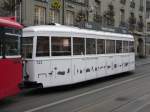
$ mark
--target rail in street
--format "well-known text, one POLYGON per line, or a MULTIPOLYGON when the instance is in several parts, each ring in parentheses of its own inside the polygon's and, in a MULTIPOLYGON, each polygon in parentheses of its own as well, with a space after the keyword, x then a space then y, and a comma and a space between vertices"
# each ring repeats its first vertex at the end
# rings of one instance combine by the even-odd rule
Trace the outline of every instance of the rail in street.
POLYGON ((143 64, 141 61, 141 65, 139 64, 133 74, 129 73, 118 74, 118 75, 105 78, 97 79, 99 80, 94 80, 78 84, 69 86, 52 88, 42 89, 27 90, 16 96, 5 99, 7 100, 0 101, 0 112, 35 112, 58 112, 62 111, 67 112, 118 112, 149 112, 150 98, 150 64, 143 64))

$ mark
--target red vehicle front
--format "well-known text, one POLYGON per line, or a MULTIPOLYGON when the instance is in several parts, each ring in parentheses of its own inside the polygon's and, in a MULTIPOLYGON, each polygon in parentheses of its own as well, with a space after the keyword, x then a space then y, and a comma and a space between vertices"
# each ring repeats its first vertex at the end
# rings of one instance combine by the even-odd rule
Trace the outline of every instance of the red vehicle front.
POLYGON ((13 18, 8 18, 0 17, 0 99, 2 99, 8 96, 13 95, 19 92, 20 91, 18 85, 22 80, 22 67, 20 51, 20 41, 22 25, 21 25, 13 20, 13 18))

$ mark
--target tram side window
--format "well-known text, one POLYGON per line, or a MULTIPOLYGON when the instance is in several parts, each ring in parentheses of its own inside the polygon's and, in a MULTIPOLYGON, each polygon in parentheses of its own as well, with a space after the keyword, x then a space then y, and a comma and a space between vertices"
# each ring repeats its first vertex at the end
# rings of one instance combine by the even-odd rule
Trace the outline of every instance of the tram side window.
POLYGON ((40 57, 43 56, 49 56, 49 37, 43 37, 39 36, 38 38, 37 36, 37 43, 36 56, 40 57))
POLYGON ((115 40, 106 40, 106 52, 107 54, 111 53, 115 53, 115 40))
POLYGON ((73 40, 73 55, 84 55, 85 53, 85 43, 84 38, 74 37, 73 40))
POLYGON ((116 53, 122 53, 122 41, 120 40, 116 40, 116 53))
POLYGON ((5 38, 5 44, 6 48, 5 46, 5 52, 7 56, 20 55, 20 38, 17 36, 7 36, 7 38, 5 38))
POLYGON ((86 54, 96 54, 96 39, 92 39, 88 38, 86 40, 86 54))
POLYGON ((71 38, 67 37, 52 37, 51 40, 51 52, 52 56, 70 56, 71 54, 71 38))
POLYGON ((129 51, 128 41, 123 41, 123 53, 128 53, 129 51))
POLYGON ((134 52, 134 43, 135 42, 131 41, 129 43, 129 52, 134 52))
POLYGON ((32 58, 33 48, 33 37, 22 37, 21 42, 21 49, 23 58, 32 58))
POLYGON ((2 39, 0 37, 0 56, 2 56, 2 39))
POLYGON ((105 40, 101 39, 98 39, 97 42, 97 54, 104 54, 105 52, 105 40))

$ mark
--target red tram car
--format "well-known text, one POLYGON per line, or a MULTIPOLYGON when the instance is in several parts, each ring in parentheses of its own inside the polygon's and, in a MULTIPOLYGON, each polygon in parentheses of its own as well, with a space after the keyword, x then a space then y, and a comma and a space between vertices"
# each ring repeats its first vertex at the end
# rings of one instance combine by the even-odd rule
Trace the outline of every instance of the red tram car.
POLYGON ((16 22, 15 18, 4 17, 0 17, 0 99, 2 99, 8 96, 13 95, 19 92, 20 91, 18 85, 22 80, 22 67, 20 51, 20 39, 22 31, 23 26, 16 22))

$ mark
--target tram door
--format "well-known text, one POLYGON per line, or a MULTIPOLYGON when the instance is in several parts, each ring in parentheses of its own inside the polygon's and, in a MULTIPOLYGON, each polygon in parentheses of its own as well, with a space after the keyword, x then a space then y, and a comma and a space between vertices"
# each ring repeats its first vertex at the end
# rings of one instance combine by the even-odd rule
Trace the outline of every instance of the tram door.
POLYGON ((135 60, 134 62, 135 58, 134 54, 132 55, 130 55, 130 61, 129 70, 131 70, 135 69, 135 60))
POLYGON ((123 67, 123 70, 124 72, 129 70, 129 63, 130 59, 129 61, 130 57, 129 55, 124 55, 122 59, 123 59, 123 65, 122 63, 123 67))
POLYGON ((114 72, 113 68, 114 69, 113 64, 114 64, 114 60, 115 61, 113 56, 108 56, 106 60, 106 64, 105 68, 106 72, 106 75, 112 75, 114 72))
MULTIPOLYGON (((86 76, 86 80, 88 80, 93 79, 97 77, 96 74, 97 76, 96 72, 97 73, 96 69, 97 65, 96 66, 97 60, 99 58, 95 57, 89 57, 85 58, 85 71, 86 75, 84 76, 86 76)), ((88 38, 86 38, 86 54, 89 55, 94 54, 95 56, 96 52, 96 39, 88 38)))
POLYGON ((107 56, 105 69, 106 71, 106 75, 110 75, 114 74, 114 68, 115 58, 114 57, 116 56, 110 54, 114 54, 115 52, 115 41, 113 40, 106 40, 106 54, 109 54, 107 56))
POLYGON ((114 71, 115 73, 119 73, 122 72, 122 59, 121 61, 122 57, 120 56, 116 56, 115 59, 113 66, 114 66, 114 71))
POLYGON ((71 77, 72 72, 71 74, 72 71, 71 66, 71 59, 57 59, 59 60, 55 59, 57 60, 52 60, 51 63, 52 69, 54 73, 54 83, 56 83, 56 85, 59 84, 57 85, 62 84, 63 85, 64 84, 71 83, 72 82, 71 77))
POLYGON ((97 77, 101 77, 105 76, 105 59, 107 58, 103 57, 99 57, 97 61, 97 67, 95 68, 97 72, 97 77))
POLYGON ((97 64, 97 58, 86 58, 85 61, 85 71, 86 75, 84 76, 86 76, 86 80, 88 80, 93 79, 97 77, 96 66, 97 68, 96 62, 97 64))
POLYGON ((123 59, 122 63, 123 67, 123 72, 128 71, 129 67, 129 60, 130 58, 128 53, 129 51, 129 45, 128 41, 123 41, 123 53, 124 53, 126 54, 122 56, 122 61, 123 59))
POLYGON ((73 70, 72 76, 73 82, 78 82, 86 80, 85 79, 85 70, 84 72, 85 68, 84 65, 85 67, 84 59, 73 59, 72 62, 72 72, 73 70))

